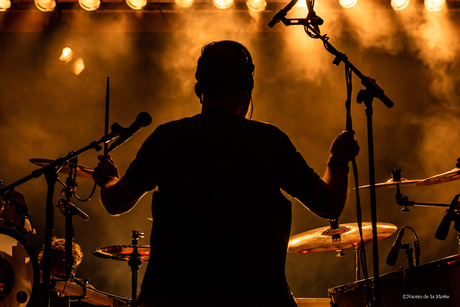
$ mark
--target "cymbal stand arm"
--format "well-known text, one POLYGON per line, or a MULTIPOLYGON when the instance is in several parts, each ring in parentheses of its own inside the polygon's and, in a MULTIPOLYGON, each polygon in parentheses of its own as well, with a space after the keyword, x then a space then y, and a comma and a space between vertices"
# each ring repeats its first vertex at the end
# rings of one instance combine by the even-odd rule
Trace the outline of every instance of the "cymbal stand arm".
POLYGON ((354 250, 354 254, 355 272, 355 280, 357 281, 361 279, 360 276, 360 256, 359 258, 360 250, 360 244, 355 244, 357 245, 353 245, 354 250))
POLYGON ((76 187, 76 175, 74 178, 74 169, 76 173, 78 158, 76 157, 71 159, 69 165, 70 169, 68 177, 62 193, 65 197, 63 209, 61 209, 65 217, 65 257, 66 269, 65 276, 69 279, 72 273, 72 269, 75 264, 75 260, 72 254, 72 243, 74 239, 75 235, 73 224, 73 211, 70 205, 72 194, 76 187))
POLYGON ((132 257, 128 262, 131 268, 132 276, 132 288, 131 303, 131 307, 137 306, 137 292, 138 284, 137 286, 138 277, 138 273, 139 269, 142 264, 142 262, 139 258, 138 247, 138 242, 140 238, 144 238, 144 233, 139 231, 132 231, 132 240, 133 250, 132 257))

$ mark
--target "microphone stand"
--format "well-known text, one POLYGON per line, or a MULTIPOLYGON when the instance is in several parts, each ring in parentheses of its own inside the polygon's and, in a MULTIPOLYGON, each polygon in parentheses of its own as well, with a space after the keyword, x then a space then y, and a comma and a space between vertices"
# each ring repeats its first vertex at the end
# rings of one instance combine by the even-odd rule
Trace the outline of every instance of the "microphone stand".
POLYGON ((3 194, 12 189, 34 178, 37 178, 44 175, 47 182, 46 213, 45 222, 45 234, 43 260, 43 302, 44 306, 49 306, 51 289, 50 276, 51 260, 50 262, 52 234, 54 227, 54 210, 53 199, 55 187, 55 184, 58 180, 58 172, 68 161, 92 149, 98 151, 102 150, 101 143, 108 143, 120 134, 122 130, 119 125, 115 123, 112 127, 112 132, 104 136, 99 140, 91 142, 90 144, 76 151, 71 151, 67 156, 58 158, 49 164, 32 172, 31 174, 5 187, 0 189, 0 194, 3 194))
POLYGON ((292 7, 295 0, 293 0, 273 18, 269 25, 272 28, 278 21, 282 21, 286 26, 295 25, 303 25, 308 35, 313 38, 318 38, 322 40, 325 48, 330 53, 335 56, 333 63, 337 67, 342 61, 354 73, 359 77, 365 88, 358 93, 357 98, 357 103, 364 103, 367 119, 369 168, 370 190, 371 212, 373 243, 374 288, 374 302, 376 307, 380 306, 379 258, 378 253, 377 220, 375 182, 375 178, 373 129, 372 118, 373 113, 372 102, 374 98, 379 98, 387 107, 391 108, 394 104, 384 93, 384 92, 371 77, 364 76, 348 59, 346 55, 340 52, 333 46, 329 42, 327 35, 321 35, 317 25, 323 24, 323 20, 313 11, 313 6, 311 0, 306 1, 309 12, 306 19, 287 19, 285 16, 288 10, 292 7))

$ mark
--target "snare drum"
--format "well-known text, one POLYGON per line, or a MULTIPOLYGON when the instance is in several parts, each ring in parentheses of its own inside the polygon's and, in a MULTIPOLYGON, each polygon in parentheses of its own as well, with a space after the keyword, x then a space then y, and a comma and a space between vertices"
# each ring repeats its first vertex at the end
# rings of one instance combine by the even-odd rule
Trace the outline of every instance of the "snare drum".
MULTIPOLYGON (((460 255, 456 255, 439 260, 411 268, 381 275, 379 279, 380 285, 380 306, 385 307, 405 307, 409 306, 414 307, 460 307, 460 255)), ((370 279, 367 291, 363 280, 329 289, 329 294, 333 307, 366 307, 366 293, 373 295, 373 279, 370 279)))
POLYGON ((0 227, 0 306, 9 307, 32 307, 34 304, 34 300, 38 291, 40 279, 38 262, 35 253, 29 248, 25 246, 25 238, 12 229, 0 227))

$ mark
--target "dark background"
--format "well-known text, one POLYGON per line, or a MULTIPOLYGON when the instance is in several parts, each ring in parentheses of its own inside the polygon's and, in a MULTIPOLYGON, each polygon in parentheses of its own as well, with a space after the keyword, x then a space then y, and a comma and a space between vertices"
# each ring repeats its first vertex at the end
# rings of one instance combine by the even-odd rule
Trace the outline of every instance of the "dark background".
MULTIPOLYGON (((7 185, 31 173, 36 167, 28 161, 32 158, 57 158, 79 149, 100 138, 104 132, 104 110, 107 80, 110 76, 110 121, 127 127, 142 110, 152 114, 153 122, 112 154, 123 174, 143 141, 159 124, 198 113, 201 107, 193 91, 196 63, 202 46, 214 40, 233 39, 245 44, 252 54, 256 65, 253 119, 272 123, 286 132, 310 165, 320 174, 324 172, 331 142, 345 127, 345 107, 346 92, 344 66, 333 67, 333 57, 323 47, 321 41, 309 38, 300 26, 286 27, 280 23, 271 31, 266 24, 276 11, 257 15, 233 11, 200 12, 190 9, 177 14, 146 14, 141 16, 122 13, 101 28, 83 29, 72 21, 69 32, 32 30, 22 31, 8 30, 9 12, 0 15, 0 124, 0 176, 7 185), (71 73, 68 66, 57 59, 64 41, 70 42, 84 60, 86 68, 78 77, 71 73), (141 20, 160 18, 161 30, 130 31, 133 18, 141 20)), ((391 109, 374 99, 374 133, 376 182, 388 181, 392 169, 401 167, 404 178, 422 179, 451 170, 460 156, 459 84, 459 13, 446 9, 435 14, 417 6, 398 12, 361 0, 356 7, 348 10, 331 8, 319 2, 315 9, 326 23, 320 29, 330 37, 330 42, 367 76, 373 77, 395 104, 391 109)), ((75 241, 81 245, 85 256, 76 276, 89 279, 96 288, 122 296, 130 296, 130 269, 127 263, 97 258, 91 254, 94 249, 105 246, 130 244, 132 230, 145 231, 145 237, 139 244, 149 244, 151 192, 131 212, 119 217, 110 217, 99 203, 97 190, 90 202, 72 201, 91 217, 87 222, 75 216, 75 241)), ((287 255, 286 273, 293 293, 298 297, 327 297, 327 289, 354 281, 353 250, 347 249, 343 258, 337 258, 335 252, 287 255)), ((401 212, 394 198, 395 188, 377 189, 377 221, 414 228, 420 240, 422 264, 458 253, 456 234, 452 228, 446 241, 438 241, 434 235, 444 213, 443 209, 413 207, 409 213, 401 212)), ((16 188, 24 194, 38 234, 27 236, 27 245, 41 248, 44 237, 46 182, 42 176, 16 188)), ((356 104, 356 95, 362 86, 354 75, 352 112, 354 129, 362 150, 357 159, 360 185, 369 184, 366 118, 363 105, 356 104)), ((449 203, 458 192, 459 182, 422 187, 405 186, 401 189, 411 200, 449 203)), ((293 199, 292 235, 327 225, 327 221, 317 218, 293 199)), ((385 265, 385 258, 394 240, 393 235, 379 242, 380 273, 387 273, 409 265, 402 251, 395 267, 385 265)), ((344 223, 356 222, 356 197, 352 191, 340 221, 344 223)), ((363 221, 370 222, 369 190, 361 190, 363 221)), ((80 156, 78 163, 93 168, 97 163, 97 152, 91 151, 80 156)), ((56 208, 54 235, 64 238, 64 217, 56 208)), ((87 198, 92 188, 92 180, 79 179, 78 195, 87 198)), ((98 13, 76 12, 73 18, 97 24, 98 13)), ((367 249, 370 276, 372 276, 372 243, 367 249)), ((293 9, 289 17, 305 17, 304 9, 293 9)), ((187 253, 171 241, 171 248, 187 257, 187 253)), ((412 243, 414 236, 407 230, 403 241, 412 243)), ((251 253, 265 254, 255 242, 251 253)), ((48 24, 49 15, 44 14, 41 26, 48 24)), ((21 22, 27 24, 27 15, 21 22)), ((56 204, 60 196, 55 193, 56 204)))

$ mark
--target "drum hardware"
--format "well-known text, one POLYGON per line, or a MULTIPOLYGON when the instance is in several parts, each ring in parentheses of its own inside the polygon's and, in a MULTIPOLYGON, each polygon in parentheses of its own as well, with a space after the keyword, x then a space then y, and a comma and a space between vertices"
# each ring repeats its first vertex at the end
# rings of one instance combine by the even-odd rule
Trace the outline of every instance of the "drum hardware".
POLYGON ((52 286, 53 290, 64 295, 73 299, 78 299, 86 303, 97 306, 106 306, 115 307, 128 306, 129 299, 124 297, 120 297, 115 295, 98 290, 89 285, 87 280, 82 281, 75 278, 69 280, 65 279, 56 279, 56 278, 52 280, 52 286))
POLYGON ((420 182, 416 183, 417 186, 421 186, 445 183, 458 180, 460 179, 460 158, 456 161, 455 168, 447 172, 436 175, 420 181, 420 182))
MULTIPOLYGON (((337 257, 342 257, 346 255, 342 251, 347 248, 354 248, 355 279, 360 280, 360 259, 359 255, 360 251, 359 247, 361 242, 359 227, 357 223, 340 224, 336 229, 329 227, 322 227, 291 236, 288 245, 288 253, 305 253, 316 252, 337 251, 337 257), (340 240, 337 240, 337 235, 340 235, 340 240)), ((393 234, 398 229, 395 225, 388 223, 377 223, 377 240, 383 239, 393 234)), ((363 246, 373 241, 372 230, 372 223, 367 222, 361 224, 363 246)))
MULTIPOLYGON (((50 282, 50 274, 49 274, 51 266, 50 261, 51 247, 51 243, 54 226, 54 212, 53 197, 55 188, 55 184, 58 180, 57 173, 63 169, 68 161, 92 149, 98 151, 102 149, 101 143, 107 143, 120 135, 120 131, 112 131, 112 132, 76 151, 69 152, 65 157, 61 157, 51 162, 47 161, 48 164, 34 171, 30 174, 5 187, 0 188, 0 194, 4 194, 8 191, 32 179, 45 175, 47 183, 47 189, 45 223, 43 263, 43 272, 44 270, 43 283, 44 290, 43 293, 43 303, 48 306, 49 302, 49 294, 51 293, 50 282)), ((78 174, 84 176, 85 171, 81 170, 78 174)))
POLYGON ((32 249, 25 245, 25 238, 19 233, 13 229, 0 227, 0 306, 29 307, 34 306, 35 299, 39 286, 40 278, 38 262, 35 253, 32 249))
MULTIPOLYGON (((405 307, 409 306, 418 307, 445 307, 460 306, 460 290, 459 286, 460 266, 460 255, 452 256, 410 268, 383 274, 378 277, 381 285, 381 307, 405 307)), ((366 302, 366 295, 369 290, 373 292, 374 288, 374 278, 372 277, 368 280, 362 280, 328 289, 328 295, 331 300, 331 306, 340 307, 366 307, 370 306, 366 302)))
MULTIPOLYGON (((301 253, 322 252, 340 250, 354 247, 354 245, 359 244, 361 239, 359 232, 359 228, 357 223, 340 224, 334 232, 330 227, 321 227, 291 236, 288 245, 288 253, 301 253), (341 238, 339 242, 332 242, 332 235, 339 233, 341 238)), ((395 225, 388 223, 377 223, 377 239, 380 240, 392 235, 398 229, 395 225)), ((364 222, 361 227, 363 234, 363 240, 365 244, 372 242, 372 226, 370 222, 364 222)))
MULTIPOLYGON (((57 166, 59 167, 56 171, 63 174, 68 174, 75 171, 75 167, 76 169, 76 176, 79 177, 88 179, 92 179, 92 175, 94 171, 94 170, 88 167, 82 165, 78 165, 72 162, 66 162, 61 166, 57 166)), ((44 167, 49 165, 53 163, 55 160, 50 159, 38 158, 33 158, 28 161, 40 167, 44 167)))
POLYGON ((97 249, 91 253, 96 256, 101 258, 119 260, 124 261, 128 261, 128 265, 131 267, 132 277, 132 289, 131 306, 137 306, 137 291, 138 271, 143 262, 148 260, 150 257, 150 246, 139 246, 138 242, 140 238, 144 238, 144 233, 137 231, 132 231, 132 245, 110 246, 97 249))
POLYGON ((403 226, 400 230, 396 239, 386 259, 386 263, 391 266, 395 265, 400 250, 402 249, 406 250, 406 254, 409 265, 409 269, 410 268, 414 267, 414 258, 411 256, 415 249, 415 265, 420 265, 420 247, 418 238, 416 233, 413 228, 407 226, 403 226), (410 247, 409 243, 401 243, 404 234, 404 230, 407 228, 413 232, 415 238, 413 248, 410 247))

